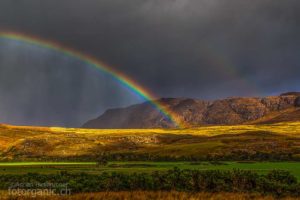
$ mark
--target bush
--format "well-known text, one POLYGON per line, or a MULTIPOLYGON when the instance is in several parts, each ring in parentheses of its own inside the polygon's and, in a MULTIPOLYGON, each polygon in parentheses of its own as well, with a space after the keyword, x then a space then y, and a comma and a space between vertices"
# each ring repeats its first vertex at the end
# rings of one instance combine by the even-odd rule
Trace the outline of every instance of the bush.
POLYGON ((72 191, 72 193, 89 192, 114 191, 133 191, 137 190, 160 191, 172 191, 170 190, 189 192, 245 192, 252 193, 271 194, 277 196, 286 196, 284 195, 300 196, 300 186, 297 182, 296 178, 286 171, 272 171, 265 175, 256 174, 256 172, 243 170, 222 171, 214 170, 207 171, 195 170, 181 170, 175 167, 173 170, 149 173, 135 173, 131 174, 117 173, 103 173, 99 175, 88 174, 84 173, 72 174, 66 172, 62 172, 58 174, 34 174, 30 173, 25 175, 4 175, 0 176, 0 189, 8 189, 13 183, 56 183, 67 184, 72 191))

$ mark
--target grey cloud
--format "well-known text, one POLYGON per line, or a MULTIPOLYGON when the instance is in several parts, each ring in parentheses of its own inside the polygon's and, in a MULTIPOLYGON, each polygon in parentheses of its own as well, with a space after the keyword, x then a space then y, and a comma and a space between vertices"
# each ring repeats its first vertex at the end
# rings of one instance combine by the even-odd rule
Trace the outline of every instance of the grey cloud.
MULTIPOLYGON (((300 2, 296 0, 275 1, 271 0, 166 0, 99 0, 1 0, 0 5, 0 29, 8 29, 35 35, 62 43, 85 53, 90 54, 122 71, 158 95, 166 97, 173 96, 177 97, 186 96, 198 98, 217 98, 231 96, 269 95, 284 90, 299 90, 300 58, 300 12, 300 2)), ((90 76, 100 77, 90 71, 86 73, 86 68, 75 67, 71 72, 67 72, 71 80, 75 79, 79 89, 69 88, 68 96, 76 108, 88 105, 89 109, 79 121, 86 117, 99 113, 109 107, 124 105, 139 101, 121 89, 120 96, 125 95, 126 99, 121 102, 114 100, 114 96, 106 90, 100 88, 101 94, 106 93, 105 97, 96 94, 86 86, 90 76), (83 98, 72 100, 79 93, 83 93, 91 102, 83 98), (97 101, 105 100, 111 103, 99 106, 97 101)), ((39 67, 42 75, 49 65, 63 65, 62 61, 51 57, 47 52, 41 58, 29 56, 28 63, 35 63, 42 58, 44 63, 37 66, 32 65, 28 69, 35 71, 39 67)), ((59 120, 65 119, 65 124, 79 124, 78 119, 69 119, 70 109, 65 109, 63 104, 60 108, 62 113, 59 120)), ((47 76, 38 81, 48 83, 50 94, 58 85, 54 83, 61 79, 47 76)), ((1 62, 0 70, 11 70, 12 66, 6 66, 1 62)), ((15 55, 6 53, 2 48, 0 58, 15 55)), ((14 66, 17 70, 22 67, 20 62, 15 61, 14 66)), ((64 65, 82 65, 72 61, 68 61, 64 65)), ((60 104, 59 100, 55 99, 53 105, 60 104)), ((55 117, 44 121, 51 123, 55 117)), ((36 106, 27 104, 28 109, 36 106)), ((11 80, 15 79, 20 75, 14 75, 11 80)), ((79 111, 72 115, 80 115, 79 111)), ((97 85, 92 87, 97 90, 97 85)))

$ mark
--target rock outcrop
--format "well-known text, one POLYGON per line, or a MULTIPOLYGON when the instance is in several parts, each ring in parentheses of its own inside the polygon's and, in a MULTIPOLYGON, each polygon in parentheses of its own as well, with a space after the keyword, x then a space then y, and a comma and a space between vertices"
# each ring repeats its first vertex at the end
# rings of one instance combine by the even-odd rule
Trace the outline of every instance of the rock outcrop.
POLYGON ((295 105, 296 107, 300 107, 300 96, 298 97, 297 97, 295 101, 295 105))

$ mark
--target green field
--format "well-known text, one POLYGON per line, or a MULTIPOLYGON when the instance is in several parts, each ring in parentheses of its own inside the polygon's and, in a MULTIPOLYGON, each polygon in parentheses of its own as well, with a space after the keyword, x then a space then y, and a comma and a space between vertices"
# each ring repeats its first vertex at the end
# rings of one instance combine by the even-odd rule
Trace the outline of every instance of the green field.
POLYGON ((300 162, 253 162, 249 163, 241 162, 218 162, 214 163, 206 162, 110 162, 105 166, 97 166, 96 163, 90 162, 9 162, 4 163, 0 163, 0 174, 14 174, 37 173, 49 174, 50 173, 56 173, 60 171, 67 171, 71 173, 75 173, 82 172, 93 174, 98 174, 102 172, 122 172, 126 173, 141 172, 150 172, 162 170, 168 170, 177 167, 181 169, 215 170, 230 170, 234 169, 249 170, 253 170, 259 173, 265 173, 271 170, 285 170, 289 171, 300 180, 300 162))

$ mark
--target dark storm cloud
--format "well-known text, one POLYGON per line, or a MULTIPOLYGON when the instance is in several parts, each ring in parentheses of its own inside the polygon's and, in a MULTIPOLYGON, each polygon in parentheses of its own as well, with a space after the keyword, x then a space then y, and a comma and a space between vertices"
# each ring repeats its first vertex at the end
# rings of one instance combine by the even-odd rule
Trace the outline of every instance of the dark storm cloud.
POLYGON ((26 44, 26 43, 0 39, 0 111, 0 119, 1 123, 44 125, 78 126, 85 122, 86 120, 97 116, 106 109, 117 106, 123 106, 134 103, 140 100, 125 89, 121 87, 114 81, 99 71, 90 67, 85 63, 79 60, 64 56, 61 53, 26 44))
MULTIPOLYGON (((275 94, 285 90, 299 90, 300 58, 300 2, 296 0, 225 0, 123 0, 1 0, 0 5, 0 28, 27 33, 57 41, 86 53, 91 54, 129 75, 134 79, 160 96, 186 96, 200 98, 215 98, 227 96, 275 94)), ((81 76, 82 72, 78 69, 70 73, 80 81, 72 84, 84 84, 85 80, 81 76)), ((86 95, 91 98, 96 100, 91 89, 86 95)), ((46 65, 58 64, 54 61, 49 61, 46 65)), ((83 85, 79 91, 87 91, 83 85)), ((112 99, 108 93, 105 98, 112 99)), ((78 105, 83 105, 82 101, 78 101, 78 105)), ((50 87, 57 87, 55 83, 50 87)))

